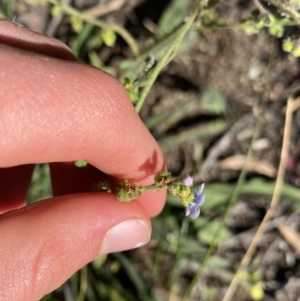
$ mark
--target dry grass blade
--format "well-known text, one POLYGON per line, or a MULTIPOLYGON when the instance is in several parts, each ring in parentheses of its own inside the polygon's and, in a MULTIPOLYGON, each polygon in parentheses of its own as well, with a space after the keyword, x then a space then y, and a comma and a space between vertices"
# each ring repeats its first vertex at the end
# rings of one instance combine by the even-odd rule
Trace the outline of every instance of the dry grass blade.
POLYGON ((209 177, 209 172, 210 170, 213 166, 222 153, 229 147, 233 140, 241 129, 245 128, 246 125, 253 122, 253 118, 252 115, 248 114, 241 118, 224 134, 220 140, 215 143, 209 151, 207 156, 205 160, 202 164, 199 177, 203 180, 207 180, 209 177))
POLYGON ((247 268, 256 249, 260 239, 264 232, 267 224, 273 216, 278 203, 283 184, 286 164, 286 158, 288 157, 288 153, 290 141, 293 112, 300 107, 300 98, 295 99, 291 97, 287 100, 287 105, 285 122, 283 138, 283 142, 281 151, 280 162, 273 195, 270 206, 251 243, 248 249, 241 262, 240 266, 237 271, 224 297, 223 296, 223 301, 231 301, 237 289, 243 270, 247 268))
POLYGON ((118 10, 128 1, 126 0, 116 0, 109 2, 105 5, 103 5, 100 1, 100 4, 96 6, 91 8, 84 11, 84 13, 93 17, 100 17, 108 14, 118 10))
MULTIPOLYGON (((251 158, 247 166, 247 170, 251 172, 255 172, 259 174, 268 176, 269 177, 275 177, 276 173, 276 171, 274 167, 268 162, 264 160, 254 159, 256 158, 251 158)), ((246 163, 246 156, 242 155, 235 155, 227 158, 219 162, 219 168, 224 169, 237 170, 241 170, 246 163)))
POLYGON ((280 233, 289 245, 299 254, 300 254, 300 235, 295 231, 289 227, 283 224, 278 224, 277 227, 280 233))

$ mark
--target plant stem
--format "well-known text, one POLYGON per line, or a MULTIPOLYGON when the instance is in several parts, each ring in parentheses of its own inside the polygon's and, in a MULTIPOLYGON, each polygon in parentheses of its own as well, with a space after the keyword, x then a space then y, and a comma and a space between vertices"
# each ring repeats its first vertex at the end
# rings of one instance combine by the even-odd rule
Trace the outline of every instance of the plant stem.
POLYGON ((276 182, 273 195, 270 206, 253 239, 245 255, 244 256, 238 269, 234 276, 232 281, 222 301, 228 301, 232 300, 240 281, 240 276, 242 273, 248 266, 254 253, 263 234, 265 230, 267 224, 274 214, 278 203, 282 188, 284 180, 284 176, 286 167, 286 160, 288 156, 289 147, 291 131, 292 119, 293 113, 296 109, 300 107, 300 98, 294 100, 292 97, 288 99, 287 106, 285 122, 283 138, 283 145, 282 145, 280 161, 276 182))
POLYGON ((215 249, 217 245, 216 241, 217 241, 220 232, 223 227, 230 208, 231 208, 235 201, 238 197, 241 191, 242 185, 244 184, 247 173, 247 169, 248 163, 251 159, 253 150, 252 146, 259 136, 260 132, 261 124, 259 120, 256 125, 254 133, 252 138, 251 145, 248 151, 245 164, 242 169, 238 179, 237 184, 234 190, 230 200, 227 206, 225 213, 219 226, 214 234, 208 250, 203 258, 201 267, 198 270, 187 289, 183 296, 182 301, 187 300, 193 288, 201 277, 205 266, 207 261, 215 249))
POLYGON ((207 5, 207 0, 200 0, 197 7, 191 15, 188 20, 181 28, 176 36, 174 41, 171 46, 170 46, 156 66, 153 71, 150 75, 137 103, 135 109, 139 113, 147 97, 150 90, 158 76, 161 70, 170 62, 170 58, 174 56, 177 50, 177 49, 185 35, 188 31, 192 25, 195 19, 200 13, 203 8, 207 5))
POLYGON ((82 20, 101 28, 109 29, 115 32, 121 36, 126 42, 129 46, 131 50, 135 57, 139 55, 139 48, 132 35, 125 29, 117 24, 113 23, 107 23, 100 20, 94 18, 85 13, 81 12, 74 8, 69 5, 65 4, 58 0, 46 0, 46 2, 48 2, 54 5, 59 5, 66 14, 80 18, 82 20))
POLYGON ((286 1, 278 0, 263 0, 263 1, 271 4, 277 8, 279 12, 281 12, 287 15, 291 18, 299 25, 300 25, 300 16, 298 12, 294 10, 294 9, 291 4, 286 1))

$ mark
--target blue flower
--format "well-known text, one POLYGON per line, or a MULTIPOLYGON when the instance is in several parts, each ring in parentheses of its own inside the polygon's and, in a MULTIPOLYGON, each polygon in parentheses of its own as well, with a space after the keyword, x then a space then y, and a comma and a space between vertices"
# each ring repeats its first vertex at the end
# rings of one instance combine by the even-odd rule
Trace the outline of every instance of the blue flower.
POLYGON ((203 204, 205 200, 205 195, 203 192, 203 190, 205 185, 203 182, 198 188, 195 194, 194 198, 194 202, 191 204, 190 204, 185 208, 186 216, 190 216, 192 219, 196 219, 200 214, 200 206, 203 205, 203 204))

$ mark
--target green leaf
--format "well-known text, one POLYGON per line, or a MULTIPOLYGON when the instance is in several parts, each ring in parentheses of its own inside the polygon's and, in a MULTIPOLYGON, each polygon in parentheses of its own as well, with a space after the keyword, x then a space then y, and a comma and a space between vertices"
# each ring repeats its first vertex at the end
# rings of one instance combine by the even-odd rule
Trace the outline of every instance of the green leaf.
POLYGON ((229 267, 230 265, 230 261, 226 258, 215 255, 215 256, 210 257, 205 266, 206 268, 215 269, 225 269, 229 267))
MULTIPOLYGON (((87 48, 91 49, 95 46, 91 45, 91 42, 96 35, 93 35, 93 33, 95 26, 91 24, 86 22, 87 23, 83 23, 81 30, 77 34, 70 42, 70 47, 71 45, 72 50, 76 56, 79 59, 85 56, 85 52, 87 48)), ((102 42, 101 38, 98 36, 96 37, 102 42)))
POLYGON ((197 236, 199 240, 200 241, 209 245, 211 245, 213 236, 219 227, 221 227, 216 238, 214 242, 217 244, 229 238, 230 237, 230 233, 229 232, 224 225, 221 225, 219 221, 216 221, 212 220, 214 221, 209 221, 204 227, 199 230, 197 236))
POLYGON ((14 18, 16 10, 16 0, 12 0, 8 1, 2 1, 0 5, 0 15, 1 15, 9 20, 12 20, 14 18))
POLYGON ((97 68, 101 68, 103 65, 103 64, 96 51, 90 51, 88 54, 91 65, 97 68))
POLYGON ((179 134, 170 135, 158 140, 159 143, 161 147, 168 147, 189 141, 191 141, 194 139, 202 139, 200 140, 210 139, 214 136, 218 135, 223 132, 227 129, 227 125, 225 121, 221 119, 200 123, 192 128, 185 130, 184 130, 179 134))
POLYGON ((52 191, 51 178, 49 164, 37 164, 34 169, 31 181, 30 187, 27 194, 28 203, 33 203, 33 202, 52 197, 52 191))
POLYGON ((172 0, 168 6, 164 11, 158 23, 158 29, 157 36, 160 37, 165 34, 170 32, 177 26, 182 22, 183 18, 186 14, 189 3, 189 1, 183 0, 172 0))
POLYGON ((83 24, 82 19, 78 16, 76 16, 72 15, 71 18, 71 23, 72 27, 75 32, 80 32, 82 28, 83 24))
POLYGON ((209 111, 211 113, 218 114, 216 115, 225 113, 227 103, 224 97, 218 90, 211 88, 207 88, 202 92, 200 96, 201 98, 201 104, 205 110, 209 111))
POLYGON ((199 31, 196 29, 192 29, 188 31, 186 35, 183 39, 181 44, 179 45, 177 53, 178 54, 186 53, 188 51, 196 44, 199 38, 199 31))
POLYGON ((51 13, 53 17, 58 17, 62 15, 63 11, 62 5, 58 4, 57 4, 53 5, 53 6, 51 10, 51 13))
POLYGON ((102 256, 98 258, 92 262, 92 266, 96 269, 98 269, 103 266, 103 265, 106 261, 107 259, 107 255, 103 255, 105 256, 102 256))

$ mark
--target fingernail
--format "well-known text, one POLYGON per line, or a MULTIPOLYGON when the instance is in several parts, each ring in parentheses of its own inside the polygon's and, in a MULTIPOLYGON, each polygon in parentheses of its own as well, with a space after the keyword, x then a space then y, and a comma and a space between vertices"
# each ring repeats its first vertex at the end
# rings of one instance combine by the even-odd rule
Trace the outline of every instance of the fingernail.
POLYGON ((149 230, 147 226, 143 220, 125 220, 108 231, 105 237, 101 247, 100 254, 98 255, 102 255, 110 253, 123 251, 139 247, 144 245, 148 242, 150 238, 150 234, 149 230))

